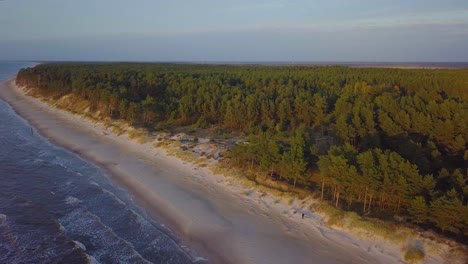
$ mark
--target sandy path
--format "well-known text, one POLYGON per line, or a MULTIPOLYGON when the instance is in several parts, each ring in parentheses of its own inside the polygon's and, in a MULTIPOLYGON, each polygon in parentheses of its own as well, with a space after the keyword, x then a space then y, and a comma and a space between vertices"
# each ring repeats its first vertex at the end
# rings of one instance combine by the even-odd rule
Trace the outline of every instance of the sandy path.
POLYGON ((141 204, 158 220, 170 226, 182 239, 188 245, 207 254, 212 263, 339 263, 395 263, 399 261, 399 256, 395 250, 384 252, 375 248, 371 243, 358 240, 344 233, 328 228, 322 224, 319 217, 307 211, 308 219, 300 220, 300 214, 295 215, 285 212, 284 205, 276 205, 266 202, 258 197, 252 197, 240 194, 224 184, 218 184, 221 180, 204 169, 199 169, 176 158, 168 156, 161 150, 152 148, 150 144, 139 145, 123 136, 103 136, 102 132, 104 128, 80 117, 50 107, 36 99, 27 96, 6 81, 0 84, 0 97, 9 103, 18 114, 30 122, 39 133, 54 143, 77 153, 81 156, 107 169, 114 180, 130 191, 141 204))

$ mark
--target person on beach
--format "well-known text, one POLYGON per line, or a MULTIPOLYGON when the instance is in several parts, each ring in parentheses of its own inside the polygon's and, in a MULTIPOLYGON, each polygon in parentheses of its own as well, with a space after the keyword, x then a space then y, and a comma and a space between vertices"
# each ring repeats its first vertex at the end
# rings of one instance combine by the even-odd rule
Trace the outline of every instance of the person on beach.
POLYGON ((304 219, 305 214, 303 212, 302 215, 302 219, 304 219))

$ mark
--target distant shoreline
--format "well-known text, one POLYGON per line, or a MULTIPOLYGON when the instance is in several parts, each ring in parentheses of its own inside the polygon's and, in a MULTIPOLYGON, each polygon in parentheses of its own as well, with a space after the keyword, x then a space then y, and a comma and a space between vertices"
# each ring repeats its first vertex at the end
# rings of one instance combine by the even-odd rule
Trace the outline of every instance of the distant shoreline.
POLYGON ((236 65, 243 66, 241 65, 254 66, 292 66, 315 67, 340 66, 355 68, 378 68, 401 69, 464 69, 468 68, 468 62, 381 62, 337 61, 42 61, 38 62, 34 62, 32 66, 33 67, 40 64, 47 63, 71 63, 86 64, 93 63, 97 64, 116 63, 130 63, 153 64, 178 64, 201 65, 236 65))
POLYGON ((185 64, 230 65, 250 65, 273 66, 308 66, 312 67, 329 66, 340 66, 356 68, 387 68, 410 69, 459 69, 468 68, 468 62, 293 62, 284 61, 274 62, 213 62, 207 61, 209 62, 173 62, 179 64, 185 64))

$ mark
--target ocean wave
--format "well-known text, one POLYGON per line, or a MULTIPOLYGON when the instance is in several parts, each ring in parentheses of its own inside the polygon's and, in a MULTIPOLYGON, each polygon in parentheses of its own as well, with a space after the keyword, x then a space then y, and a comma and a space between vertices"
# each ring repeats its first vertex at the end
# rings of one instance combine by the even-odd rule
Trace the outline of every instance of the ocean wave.
POLYGON ((0 184, 0 263, 180 263, 187 263, 191 262, 172 236, 170 232, 151 220, 139 207, 132 202, 131 197, 126 191, 115 186, 102 169, 85 161, 71 152, 53 145, 43 138, 31 133, 29 124, 15 115, 13 111, 3 111, 7 105, 0 104, 0 129, 0 173, 2 177, 0 184))
POLYGON ((6 222, 7 218, 7 216, 3 214, 0 214, 0 225, 1 225, 6 222))
POLYGON ((126 207, 126 203, 125 203, 112 192, 108 190, 103 188, 102 191, 106 194, 110 196, 113 200, 126 207))
POLYGON ((0 263, 57 263, 63 260, 68 260, 67 263, 84 263, 84 251, 71 245, 71 241, 62 231, 59 224, 45 211, 40 211, 39 207, 33 203, 25 204, 16 208, 6 208, 6 210, 11 211, 13 216, 5 220, 3 224, 0 224, 0 263), (13 212, 15 209, 22 214, 17 214, 13 212))
POLYGON ((78 207, 70 213, 59 219, 60 223, 66 228, 66 234, 72 238, 79 239, 82 244, 87 248, 87 254, 93 256, 98 262, 117 263, 151 263, 146 260, 137 252, 133 249, 132 245, 120 237, 110 228, 103 223, 99 217, 93 214, 83 207, 78 207))
POLYGON ((193 263, 200 263, 198 262, 204 263, 208 261, 208 259, 206 258, 200 257, 196 257, 193 259, 193 263))
POLYGON ((87 254, 87 256, 86 254, 88 260, 88 264, 101 264, 92 256, 87 254))
POLYGON ((86 246, 82 243, 79 241, 75 240, 74 243, 80 248, 84 251, 86 251, 86 246))
POLYGON ((72 196, 68 196, 65 200, 65 203, 71 205, 73 205, 77 204, 82 203, 82 200, 81 200, 77 198, 72 196))

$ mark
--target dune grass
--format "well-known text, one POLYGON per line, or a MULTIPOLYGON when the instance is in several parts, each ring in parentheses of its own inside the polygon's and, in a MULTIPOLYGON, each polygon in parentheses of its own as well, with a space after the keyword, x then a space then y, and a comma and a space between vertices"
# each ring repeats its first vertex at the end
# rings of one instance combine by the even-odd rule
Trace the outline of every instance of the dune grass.
POLYGON ((327 203, 315 203, 311 209, 321 214, 325 218, 327 225, 337 227, 351 232, 365 239, 372 239, 381 238, 398 243, 404 243, 408 237, 414 236, 415 232, 405 227, 399 226, 395 224, 372 218, 361 217, 356 212, 347 212, 337 208, 327 203))

